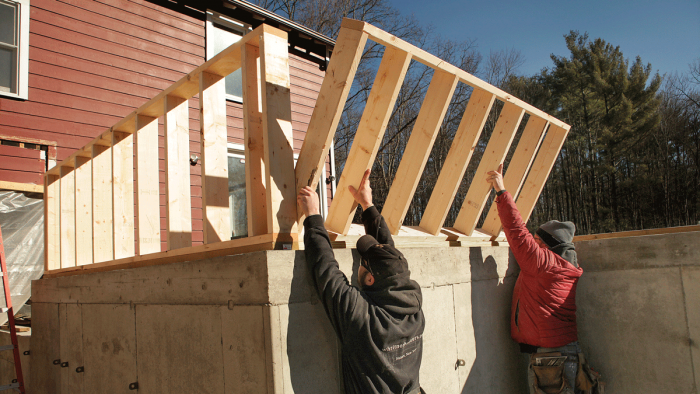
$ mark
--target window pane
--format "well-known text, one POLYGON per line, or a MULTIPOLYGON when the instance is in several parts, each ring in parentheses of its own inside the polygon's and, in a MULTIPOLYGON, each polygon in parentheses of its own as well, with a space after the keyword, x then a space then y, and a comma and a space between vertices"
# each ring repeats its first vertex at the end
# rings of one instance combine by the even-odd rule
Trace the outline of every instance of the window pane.
POLYGON ((16 69, 17 65, 16 56, 16 51, 0 48, 0 91, 16 93, 16 69))
MULTIPOLYGON (((218 27, 215 25, 213 36, 208 41, 208 45, 212 45, 214 53, 217 54, 232 44, 240 40, 241 39, 241 35, 218 27)), ((225 78, 226 93, 238 97, 242 97, 241 71, 240 68, 225 78)))
POLYGON ((229 197, 231 216, 233 237, 243 237, 247 236, 247 218, 245 168, 244 159, 238 157, 228 156, 228 173, 229 197))
POLYGON ((16 24, 17 4, 10 4, 0 1, 0 42, 2 42, 11 45, 17 45, 16 38, 16 32, 17 28, 16 24))

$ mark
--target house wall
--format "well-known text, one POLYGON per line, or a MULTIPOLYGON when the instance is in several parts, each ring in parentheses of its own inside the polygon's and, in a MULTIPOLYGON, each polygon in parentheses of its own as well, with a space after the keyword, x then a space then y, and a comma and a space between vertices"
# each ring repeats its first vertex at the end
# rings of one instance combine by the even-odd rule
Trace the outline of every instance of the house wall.
MULTIPOLYGON (((0 135, 54 142, 59 163, 125 116, 205 61, 205 14, 200 20, 142 0, 63 0, 32 0, 30 22, 29 79, 29 101, 0 98, 0 135)), ((318 65, 290 54, 290 66, 293 143, 296 153, 300 150, 324 75, 318 65)), ((39 151, 0 145, 0 181, 43 184, 44 165, 39 159, 39 151)), ((202 244, 201 164, 191 168, 193 245, 202 244)), ((228 142, 244 145, 242 105, 228 100, 228 142)), ((190 101, 190 152, 200 156, 199 101, 195 98, 190 101)), ((166 230, 163 131, 161 118, 159 143, 160 149, 161 229, 166 230)), ((162 249, 166 250, 167 232, 161 231, 162 249)))

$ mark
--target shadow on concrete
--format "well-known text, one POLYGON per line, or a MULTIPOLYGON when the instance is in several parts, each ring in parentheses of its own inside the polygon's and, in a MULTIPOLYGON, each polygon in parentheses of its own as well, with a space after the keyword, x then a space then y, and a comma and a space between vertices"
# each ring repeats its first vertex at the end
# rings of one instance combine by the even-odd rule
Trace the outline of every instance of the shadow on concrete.
POLYGON ((519 348, 510 335, 510 314, 513 289, 519 269, 511 253, 504 279, 500 278, 496 261, 492 256, 483 257, 483 248, 473 247, 470 251, 471 291, 471 307, 475 352, 474 361, 462 390, 462 394, 473 393, 485 394, 492 393, 518 393, 527 394, 526 365, 524 356, 519 352, 519 348))
MULTIPOLYGON (((304 252, 296 252, 289 302, 287 306, 280 306, 280 322, 284 325, 284 308, 288 308, 286 340, 286 354, 288 359, 289 375, 293 391, 297 393, 324 394, 343 393, 340 352, 341 344, 335 331, 317 294, 315 283, 308 268, 304 252)), ((360 256, 353 250, 353 276, 347 279, 353 284, 356 280, 356 274, 360 261, 360 256)))

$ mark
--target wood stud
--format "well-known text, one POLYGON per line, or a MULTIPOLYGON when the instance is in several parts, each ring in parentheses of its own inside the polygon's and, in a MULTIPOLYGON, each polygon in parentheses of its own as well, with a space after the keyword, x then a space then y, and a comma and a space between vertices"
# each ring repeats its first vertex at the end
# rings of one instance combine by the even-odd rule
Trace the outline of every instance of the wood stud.
POLYGON ((410 53, 388 46, 385 51, 376 76, 367 102, 373 104, 367 106, 361 118, 356 135, 351 148, 325 223, 326 229, 342 234, 346 234, 349 227, 357 205, 348 190, 348 186, 358 187, 365 171, 372 166, 389 120, 392 111, 411 59, 410 53))
MULTIPOLYGON (((262 25, 169 87, 46 174, 45 183, 45 270, 64 273, 85 272, 91 262, 96 269, 119 266, 121 260, 135 266, 159 263, 213 248, 206 245, 216 243, 217 256, 231 247, 257 250, 280 246, 281 241, 296 244, 297 223, 302 217, 296 208, 296 191, 307 185, 315 188, 368 38, 386 47, 326 221, 328 230, 346 235, 357 204, 346 188, 358 185, 366 168, 371 169, 411 58, 436 70, 384 207, 384 215, 393 234, 398 233, 457 83, 464 83, 474 88, 419 227, 431 236, 439 234, 496 98, 504 104, 454 227, 466 236, 473 233, 491 188, 479 176, 503 162, 525 112, 531 115, 505 177, 506 187, 515 195, 524 220, 528 219, 571 126, 457 68, 365 22, 345 19, 315 106, 296 168, 293 163, 289 68, 286 32, 262 25), (229 241, 232 235, 229 215, 227 137, 224 77, 241 67, 243 80, 248 230, 247 241, 229 241), (191 209, 188 160, 189 152, 188 99, 199 93, 200 110, 204 246, 192 247, 191 209), (158 117, 164 116, 166 177, 167 252, 160 252, 160 218, 158 181, 158 117), (156 253, 153 262, 139 256, 147 253, 156 253), (90 231, 93 235, 93 243, 81 241, 90 231), (137 175, 136 200, 134 196, 134 169, 137 175), (138 227, 134 226, 134 212, 138 217, 138 227), (140 237, 135 241, 135 227, 140 237)), ((482 231, 495 236, 500 225, 492 206, 482 231)))

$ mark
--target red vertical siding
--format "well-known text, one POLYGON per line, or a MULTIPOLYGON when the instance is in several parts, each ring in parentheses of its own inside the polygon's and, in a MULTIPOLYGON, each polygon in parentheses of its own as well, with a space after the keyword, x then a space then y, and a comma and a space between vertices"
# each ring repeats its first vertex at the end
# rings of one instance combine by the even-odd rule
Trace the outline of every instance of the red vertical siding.
MULTIPOLYGON (((20 101, 0 98, 0 135, 6 135, 57 142, 57 161, 61 161, 129 113, 205 61, 205 22, 141 0, 31 0, 29 67, 29 101, 20 101)), ((292 118, 295 151, 300 149, 324 74, 317 65, 290 55, 292 118)), ((191 168, 193 240, 196 245, 202 242, 202 222, 200 165, 191 168)), ((14 160, 0 169, 0 180, 17 181, 18 173, 28 183, 41 183, 41 168, 14 160)), ((240 104, 229 101, 227 110, 230 142, 243 144, 242 109, 240 104)), ((190 100, 190 145, 192 153, 199 155, 199 104, 197 98, 190 100)), ((161 227, 165 230, 164 172, 161 173, 161 227)), ((163 171, 163 131, 161 118, 159 146, 160 167, 163 171)), ((11 156, 0 149, 0 163, 7 163, 11 156)), ((163 230, 162 241, 167 237, 163 230)))

